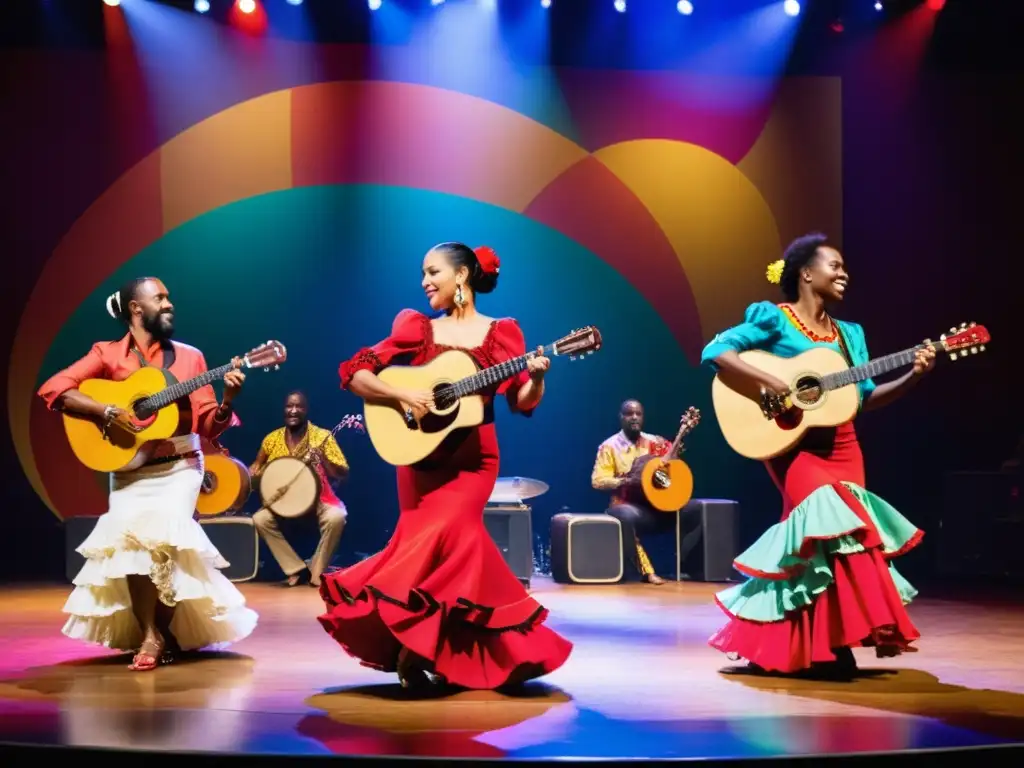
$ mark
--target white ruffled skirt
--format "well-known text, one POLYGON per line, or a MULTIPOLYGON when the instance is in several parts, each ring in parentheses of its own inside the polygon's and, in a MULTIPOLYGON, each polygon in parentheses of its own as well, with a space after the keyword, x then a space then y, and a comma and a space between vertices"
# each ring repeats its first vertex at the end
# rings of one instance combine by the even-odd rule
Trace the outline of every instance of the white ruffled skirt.
POLYGON ((147 574, 157 588, 160 601, 175 608, 170 629, 182 650, 224 646, 247 637, 256 626, 258 615, 246 605, 242 593, 218 570, 228 565, 193 516, 205 468, 201 456, 171 463, 146 466, 136 471, 112 475, 108 512, 99 518, 93 531, 77 550, 87 561, 74 580, 75 587, 63 608, 69 616, 62 630, 66 636, 120 650, 137 650, 142 642, 142 632, 133 613, 126 576, 147 574))

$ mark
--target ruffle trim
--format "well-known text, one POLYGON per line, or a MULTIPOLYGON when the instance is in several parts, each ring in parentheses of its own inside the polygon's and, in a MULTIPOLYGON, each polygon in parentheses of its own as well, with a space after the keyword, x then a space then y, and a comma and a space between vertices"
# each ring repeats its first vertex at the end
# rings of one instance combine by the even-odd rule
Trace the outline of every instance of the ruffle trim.
POLYGON ((340 624, 376 615, 395 640, 429 661, 437 662, 443 640, 457 630, 452 623, 476 632, 494 635, 505 633, 527 634, 545 621, 549 611, 530 597, 509 605, 493 607, 481 605, 461 597, 450 603, 440 601, 422 589, 411 590, 405 601, 369 585, 355 595, 326 578, 321 585, 320 593, 329 611, 317 618, 327 632, 351 655, 359 659, 364 666, 382 671, 396 671, 397 658, 386 662, 374 661, 348 644, 338 628, 340 624), (426 633, 410 632, 416 624, 431 628, 426 633))
POLYGON ((131 596, 127 582, 128 575, 148 576, 155 586, 161 603, 176 608, 171 628, 180 646, 185 650, 208 647, 220 647, 238 641, 252 633, 258 621, 258 615, 247 606, 244 597, 218 569, 229 565, 218 553, 160 542, 144 541, 133 533, 119 536, 123 545, 80 550, 88 559, 73 581, 75 586, 62 611, 69 616, 62 630, 66 636, 120 650, 135 650, 141 640, 139 627, 131 609, 131 596))
POLYGON ((815 560, 819 542, 840 539, 841 543, 830 550, 833 554, 845 554, 879 548, 886 559, 892 559, 908 552, 920 542, 924 534, 883 499, 854 484, 845 482, 820 487, 793 509, 787 519, 771 527, 750 547, 734 560, 734 567, 740 572, 754 579, 788 580, 802 571, 817 567, 815 560))
POLYGON ((782 622, 788 614, 810 606, 835 580, 831 562, 836 557, 877 550, 888 563, 888 572, 903 604, 908 605, 918 592, 898 571, 891 561, 916 546, 924 534, 884 500, 849 482, 819 488, 793 510, 788 518, 772 527, 735 560, 734 567, 749 577, 748 581, 719 592, 715 599, 720 608, 732 617, 759 623, 782 622))
POLYGON ((354 374, 361 370, 368 370, 375 372, 381 370, 384 366, 379 356, 371 348, 364 348, 358 352, 350 359, 342 363, 339 367, 339 374, 342 389, 348 389, 354 374))
MULTIPOLYGON (((728 616, 758 623, 772 623, 786 620, 788 614, 807 608, 833 583, 834 575, 825 552, 843 556, 846 543, 838 540, 822 543, 812 560, 812 564, 799 575, 787 580, 752 579, 718 593, 715 597, 715 602, 728 616)), ((903 605, 908 605, 919 593, 898 571, 890 561, 888 571, 903 605)))

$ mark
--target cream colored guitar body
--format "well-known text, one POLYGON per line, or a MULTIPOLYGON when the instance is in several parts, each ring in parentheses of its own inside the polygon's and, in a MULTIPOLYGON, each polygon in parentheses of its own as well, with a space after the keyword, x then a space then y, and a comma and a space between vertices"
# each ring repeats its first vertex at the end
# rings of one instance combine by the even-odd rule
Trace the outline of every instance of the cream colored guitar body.
MULTIPOLYGON (((790 398, 793 408, 775 419, 767 419, 762 410, 759 384, 720 370, 712 383, 712 400, 716 416, 725 440, 738 453, 754 460, 766 460, 781 455, 792 449, 811 428, 839 426, 853 419, 859 406, 859 393, 855 384, 827 391, 819 390, 803 399, 795 395, 790 398)), ((817 347, 791 358, 783 358, 758 350, 740 353, 741 360, 780 379, 795 393, 800 385, 809 386, 826 374, 837 373, 849 369, 842 355, 826 347, 817 347)))
MULTIPOLYGON (((481 395, 464 395, 443 409, 432 409, 416 426, 411 426, 403 412, 394 404, 365 404, 364 423, 372 444, 382 459, 395 466, 407 466, 429 457, 454 430, 481 425, 484 419, 484 401, 481 395)), ((396 388, 431 392, 476 374, 478 369, 472 357, 462 351, 452 350, 443 353, 427 364, 420 366, 390 366, 377 374, 382 381, 396 388)))

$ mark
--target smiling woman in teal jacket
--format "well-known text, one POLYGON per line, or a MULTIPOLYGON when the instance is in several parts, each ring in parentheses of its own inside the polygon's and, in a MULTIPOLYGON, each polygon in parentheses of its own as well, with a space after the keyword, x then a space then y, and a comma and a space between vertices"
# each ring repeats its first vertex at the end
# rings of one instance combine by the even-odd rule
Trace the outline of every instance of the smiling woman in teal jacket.
MULTIPOLYGON (((750 579, 718 594, 715 601, 731 619, 709 640, 712 647, 748 660, 751 670, 789 674, 815 668, 846 677, 857 670, 851 647, 872 646, 880 658, 915 650, 910 644, 920 636, 904 608, 917 593, 890 562, 917 545, 924 534, 886 502, 866 489, 863 459, 852 420, 836 428, 812 430, 792 451, 765 463, 783 498, 782 518, 735 560, 734 567, 750 579)), ((842 300, 849 281, 842 255, 819 233, 794 240, 781 260, 768 267, 768 280, 779 284, 788 303, 757 302, 747 309, 743 323, 719 334, 706 346, 701 360, 714 368, 751 379, 772 394, 786 394, 787 384, 741 360, 738 353, 754 349, 789 358, 821 345, 842 353, 853 366, 869 361, 864 332, 860 325, 832 319, 825 304, 842 300)), ((876 385, 870 378, 857 384, 862 410, 875 408, 897 399, 934 365, 934 351, 924 348, 917 354, 912 371, 898 380, 876 385)))

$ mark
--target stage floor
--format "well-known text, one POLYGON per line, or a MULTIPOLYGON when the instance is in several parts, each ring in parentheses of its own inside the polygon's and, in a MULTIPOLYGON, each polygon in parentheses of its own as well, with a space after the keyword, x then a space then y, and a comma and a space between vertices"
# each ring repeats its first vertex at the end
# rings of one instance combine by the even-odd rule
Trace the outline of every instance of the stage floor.
POLYGON ((868 648, 855 652, 866 675, 852 683, 802 681, 719 674, 734 664, 705 644, 723 617, 711 601, 714 585, 567 587, 539 581, 532 590, 551 611, 550 624, 577 644, 565 667, 517 695, 464 691, 428 700, 414 700, 399 687, 394 676, 362 668, 326 635, 314 618, 322 607, 315 590, 250 583, 239 585, 261 617, 256 633, 230 651, 144 673, 127 671, 128 659, 65 639, 59 632, 67 587, 8 588, 0 594, 0 742, 290 755, 337 754, 372 756, 555 758, 735 758, 890 751, 1024 742, 1024 608, 1017 604, 919 599, 910 610, 923 635, 919 653, 878 661, 868 648))

